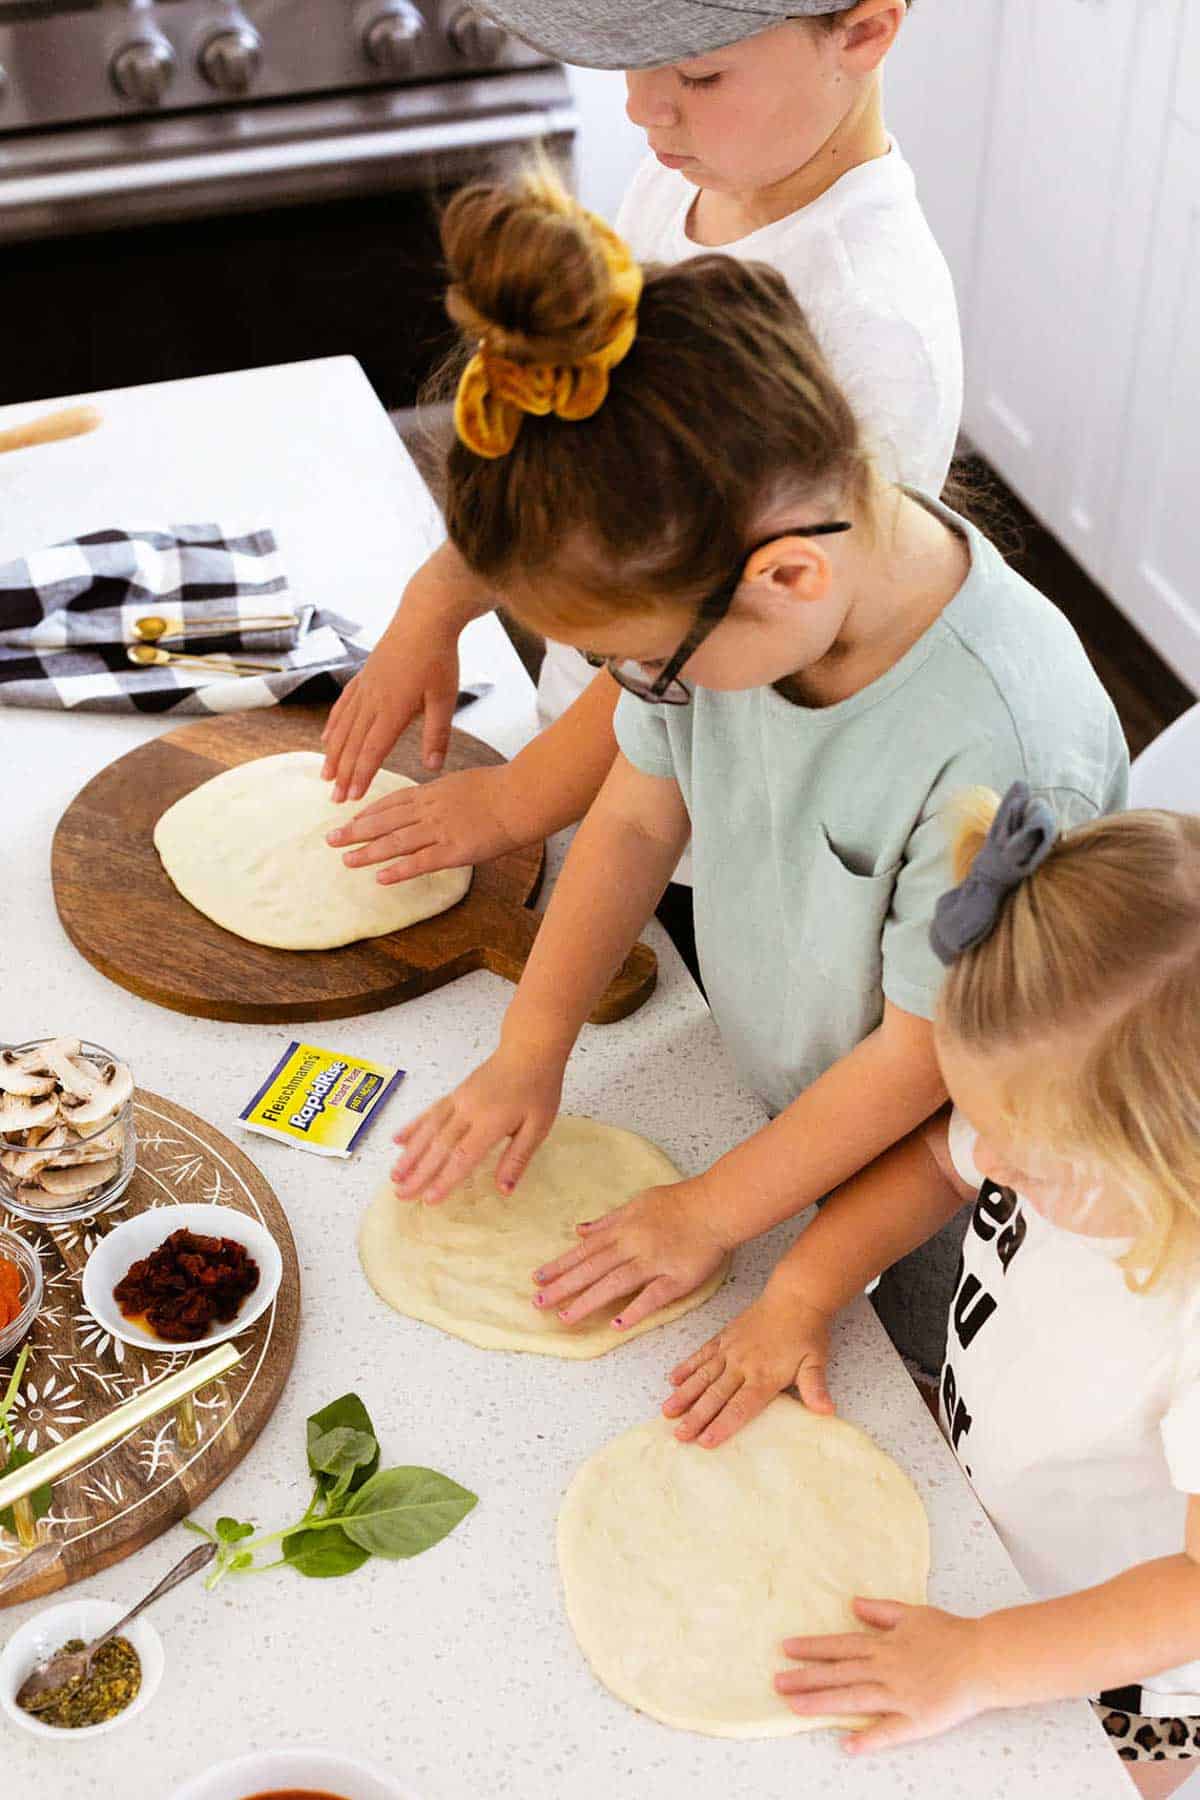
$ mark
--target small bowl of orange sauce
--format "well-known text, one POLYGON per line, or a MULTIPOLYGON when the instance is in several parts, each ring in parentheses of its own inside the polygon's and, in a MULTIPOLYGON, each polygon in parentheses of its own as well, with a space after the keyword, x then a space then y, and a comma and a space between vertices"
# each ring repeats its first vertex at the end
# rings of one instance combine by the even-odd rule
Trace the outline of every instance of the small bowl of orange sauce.
POLYGON ((319 1749, 288 1749, 254 1752, 212 1768, 188 1781, 171 1795, 169 1800, 420 1800, 411 1789, 403 1788, 389 1775, 347 1754, 319 1749))

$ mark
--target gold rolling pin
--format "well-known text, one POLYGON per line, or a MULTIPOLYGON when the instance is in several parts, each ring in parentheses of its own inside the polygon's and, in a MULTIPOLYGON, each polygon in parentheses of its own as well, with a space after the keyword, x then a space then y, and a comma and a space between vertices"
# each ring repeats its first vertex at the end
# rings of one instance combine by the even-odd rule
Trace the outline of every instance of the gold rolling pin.
POLYGON ((0 1512, 12 1505, 20 1543, 29 1550, 37 1543, 36 1528, 28 1498, 39 1486, 53 1482, 172 1406, 179 1405, 179 1442, 183 1448, 194 1448, 197 1438, 192 1397, 198 1389, 232 1369, 241 1361, 241 1353, 229 1340, 186 1367, 155 1382, 99 1420, 37 1456, 10 1475, 0 1475, 0 1512))
POLYGON ((0 431, 0 452, 16 450, 86 434, 96 429, 102 422, 103 415, 95 406, 81 405, 63 409, 29 420, 23 424, 0 431))

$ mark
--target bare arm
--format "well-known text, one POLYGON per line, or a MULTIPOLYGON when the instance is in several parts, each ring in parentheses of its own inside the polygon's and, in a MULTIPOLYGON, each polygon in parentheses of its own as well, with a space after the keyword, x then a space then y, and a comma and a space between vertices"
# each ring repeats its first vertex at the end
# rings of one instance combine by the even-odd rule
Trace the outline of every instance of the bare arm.
POLYGON ((580 1029, 638 935, 669 878, 689 833, 686 809, 675 781, 646 776, 619 754, 606 783, 573 844, 502 1028, 500 1047, 467 1081, 396 1135, 404 1150, 392 1177, 401 1196, 435 1202, 444 1198, 501 1138, 511 1139, 497 1170, 497 1186, 511 1192, 555 1116, 565 1064, 580 1029))
POLYGON ((617 1326, 635 1324, 656 1307, 692 1290, 696 1269, 712 1269, 713 1257, 803 1210, 912 1131, 942 1103, 946 1093, 935 1058, 931 1024, 888 1004, 880 1027, 803 1092, 778 1118, 728 1153, 703 1174, 666 1188, 653 1188, 579 1231, 582 1242, 534 1273, 542 1304, 554 1306, 565 1323, 574 1324, 607 1303, 620 1269, 626 1292, 637 1292, 617 1326))
POLYGON ((931 1023, 886 1002, 881 1025, 800 1094, 773 1122, 717 1161, 703 1178, 715 1216, 726 1223, 736 1242, 756 1236, 823 1197, 912 1132, 945 1102, 946 1092, 935 1055, 931 1023))
POLYGON ((853 1752, 868 1752, 930 1736, 988 1709, 1085 1696, 1200 1657, 1200 1497, 1188 1497, 1185 1543, 1180 1553, 1137 1565, 1105 1582, 1064 1597, 1006 1609, 981 1618, 964 1618, 930 1607, 916 1607, 889 1600, 856 1598, 854 1612, 873 1632, 785 1639, 784 1652, 804 1665, 776 1677, 776 1686, 797 1713, 860 1712, 878 1715, 874 1723, 845 1740, 853 1752))
POLYGON ((511 763, 493 768, 464 770, 375 800, 350 822, 330 833, 328 841, 337 848, 349 847, 342 858, 348 866, 381 865, 376 879, 386 884, 437 870, 488 860, 511 849, 536 842, 582 818, 599 793, 616 757, 613 717, 619 690, 608 674, 602 671, 565 713, 529 743, 511 763))
POLYGON ((457 638, 467 623, 492 609, 493 600, 487 586, 468 567, 449 540, 440 546, 410 580, 395 615, 359 674, 349 682, 330 713, 323 736, 326 751, 323 778, 333 782, 335 800, 360 798, 390 750, 417 712, 424 712, 423 757, 426 768, 440 769, 448 742, 458 686, 457 638))
POLYGON ((922 1126, 837 1190, 777 1265, 759 1299, 671 1371, 672 1394, 662 1407, 666 1417, 677 1419, 676 1436, 715 1449, 760 1412, 777 1394, 794 1385, 811 1410, 830 1414, 834 1409, 826 1382, 829 1336, 834 1316, 878 1274, 943 1227, 969 1192, 948 1167, 945 1115, 922 1126))

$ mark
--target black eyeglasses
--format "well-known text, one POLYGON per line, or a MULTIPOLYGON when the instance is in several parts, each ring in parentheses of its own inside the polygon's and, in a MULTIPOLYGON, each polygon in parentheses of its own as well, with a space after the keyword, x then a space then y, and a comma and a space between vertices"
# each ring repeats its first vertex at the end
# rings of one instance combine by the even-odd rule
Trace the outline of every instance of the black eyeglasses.
POLYGON ((636 672, 640 666, 631 660, 585 653, 585 659, 592 668, 605 668, 621 688, 638 699, 651 704, 684 705, 691 703, 691 691, 679 677, 679 672, 726 616, 743 579, 746 562, 760 550, 784 537, 805 537, 837 534, 851 529, 851 521, 835 521, 777 530, 751 547, 733 574, 701 602, 691 628, 660 672, 651 679, 636 672))

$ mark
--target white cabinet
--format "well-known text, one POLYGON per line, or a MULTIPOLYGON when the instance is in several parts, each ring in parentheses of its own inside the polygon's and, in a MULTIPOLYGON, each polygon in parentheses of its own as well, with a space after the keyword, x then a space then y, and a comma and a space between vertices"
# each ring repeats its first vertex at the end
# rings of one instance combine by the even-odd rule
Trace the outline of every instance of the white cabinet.
POLYGON ((889 79, 889 118, 915 168, 920 192, 955 276, 963 320, 966 369, 964 432, 1187 681, 1200 688, 1200 506, 1189 490, 1200 476, 1200 277, 1195 262, 1196 150, 1200 129, 1200 0, 974 0, 958 8, 950 58, 939 40, 948 9, 930 6, 921 64, 909 54, 921 43, 924 6, 913 9, 889 79))
POLYGON ((1115 598, 1180 674, 1200 692, 1200 132, 1178 119, 1171 130, 1162 181, 1142 323, 1135 358, 1128 432, 1122 454, 1124 478, 1119 496, 1113 564, 1115 598))
POLYGON ((1109 245, 1105 228, 1121 137, 1123 91, 1135 37, 1134 7, 1126 0, 1007 0, 1003 7, 990 104, 991 127, 978 204, 980 226, 972 290, 965 424, 972 439, 1040 513, 1050 511, 1058 493, 1067 396, 1078 403, 1072 368, 1078 359, 1080 312, 1086 312, 1109 245))

